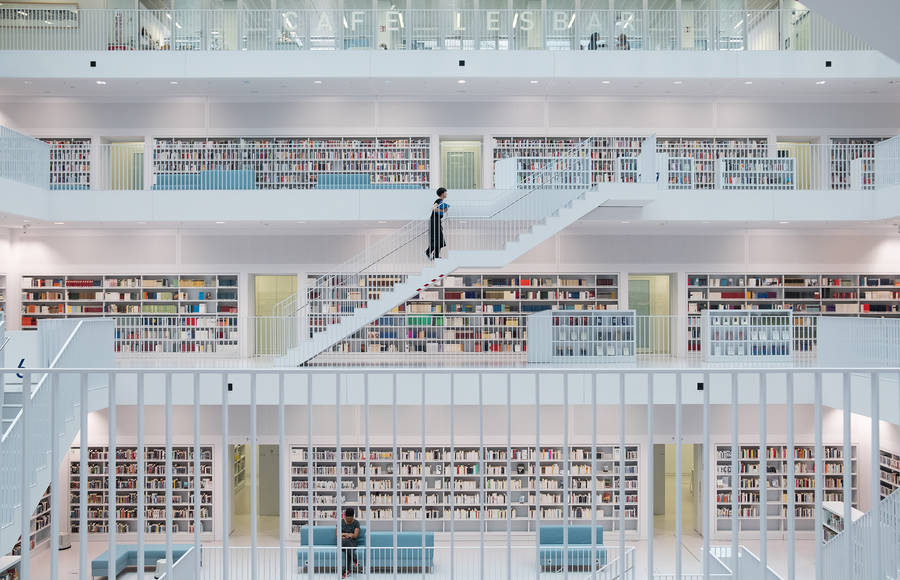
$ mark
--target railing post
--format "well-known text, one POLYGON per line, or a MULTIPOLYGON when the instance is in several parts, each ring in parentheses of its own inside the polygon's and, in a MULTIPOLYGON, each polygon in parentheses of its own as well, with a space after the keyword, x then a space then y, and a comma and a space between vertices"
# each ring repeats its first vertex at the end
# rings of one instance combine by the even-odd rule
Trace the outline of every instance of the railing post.
POLYGON ((30 578, 30 523, 32 510, 31 505, 31 477, 33 473, 33 462, 30 453, 30 447, 29 443, 31 439, 28 429, 32 420, 31 413, 32 409, 31 390, 32 372, 24 371, 22 382, 22 404, 20 429, 21 427, 21 451, 22 455, 20 479, 20 527, 21 534, 20 569, 22 578, 30 578))

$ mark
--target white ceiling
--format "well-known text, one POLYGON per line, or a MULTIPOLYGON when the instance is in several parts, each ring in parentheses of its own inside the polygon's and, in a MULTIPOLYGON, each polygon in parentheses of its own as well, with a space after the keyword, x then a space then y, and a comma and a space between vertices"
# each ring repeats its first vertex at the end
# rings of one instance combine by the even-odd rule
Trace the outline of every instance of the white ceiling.
POLYGON ((517 78, 469 78, 461 85, 456 78, 356 78, 300 79, 296 78, 238 79, 98 79, 40 79, 0 78, 0 97, 11 98, 30 97, 99 100, 141 100, 149 97, 167 99, 200 98, 257 101, 288 98, 343 97, 443 99, 542 97, 636 98, 652 100, 703 99, 731 99, 745 101, 859 102, 900 102, 900 79, 829 79, 821 85, 810 79, 754 79, 750 81, 742 79, 618 78, 547 78, 539 79, 517 78), (97 85, 96 80, 104 80, 106 85, 97 85))

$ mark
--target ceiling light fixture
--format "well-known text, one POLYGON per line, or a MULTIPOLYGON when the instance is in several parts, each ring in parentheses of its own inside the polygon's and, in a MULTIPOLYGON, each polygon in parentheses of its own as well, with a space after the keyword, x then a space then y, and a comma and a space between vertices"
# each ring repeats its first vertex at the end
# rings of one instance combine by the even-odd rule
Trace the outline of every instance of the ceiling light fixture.
POLYGON ((676 85, 680 85, 684 82, 683 81, 677 80, 672 82, 676 85))
POLYGON ((107 83, 106 81, 98 80, 96 82, 97 85, 106 85, 107 83))
POLYGON ((384 220, 378 220, 378 224, 385 224, 388 223, 384 220))
POLYGON ((320 85, 324 82, 321 80, 313 80, 314 84, 319 85, 320 85))
POLYGON ((172 17, 170 13, 166 13, 166 17, 170 20, 172 19, 172 17))
POLYGON ((226 223, 223 221, 217 221, 215 222, 217 225, 221 225, 226 223))
POLYGON ((751 81, 747 80, 749 81, 744 81, 744 84, 747 85, 752 85, 753 83, 753 81, 751 81))
POLYGON ((176 20, 175 24, 176 28, 180 30, 182 27, 176 20))
POLYGON ((53 222, 55 226, 56 225, 65 225, 65 222, 59 221, 55 221, 57 222, 53 222))
POLYGON ((178 81, 170 81, 169 84, 172 85, 177 85, 179 84, 178 81))
POLYGON ((824 80, 819 80, 821 81, 816 81, 817 86, 818 85, 822 85, 826 84, 826 81, 824 80))
POLYGON ((295 223, 300 224, 304 224, 307 222, 303 221, 298 221, 295 223))
POLYGON ((601 84, 607 85, 611 83, 612 82, 608 80, 604 80, 600 82, 603 83, 601 84))
POLYGON ((459 84, 466 84, 467 81, 464 79, 460 79, 456 82, 459 84))
POLYGON ((624 220, 620 221, 621 224, 628 224, 631 222, 624 220))
POLYGON ((789 221, 779 221, 779 224, 784 225, 786 225, 790 223, 789 221))
POLYGON ((144 221, 138 221, 137 224, 140 225, 145 225, 148 223, 144 221))
POLYGON ((531 79, 530 84, 537 84, 540 82, 537 80, 532 80, 531 79))

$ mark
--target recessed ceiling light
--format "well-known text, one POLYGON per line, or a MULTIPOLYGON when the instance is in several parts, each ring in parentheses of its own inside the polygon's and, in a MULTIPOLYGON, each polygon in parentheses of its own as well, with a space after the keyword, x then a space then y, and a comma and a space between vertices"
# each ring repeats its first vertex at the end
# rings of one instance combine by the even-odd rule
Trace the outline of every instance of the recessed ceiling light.
POLYGON ((65 222, 59 221, 55 221, 57 222, 53 222, 55 226, 56 225, 65 225, 65 222))
POLYGON ((459 84, 466 84, 467 81, 464 79, 460 79, 456 82, 459 84))
POLYGON ((537 80, 532 80, 531 79, 530 84, 537 84, 540 82, 537 80))
POLYGON ((622 224, 629 224, 630 222, 626 220, 623 220, 619 222, 622 224))
POLYGON ((179 84, 178 81, 170 81, 169 84, 172 85, 177 85, 179 84))
POLYGON ((106 81, 98 80, 96 82, 97 85, 106 85, 107 83, 106 81))
POLYGON ((747 85, 752 85, 753 83, 753 81, 747 80, 749 81, 744 81, 744 84, 747 85))
POLYGON ((24 84, 29 85, 33 84, 32 83, 32 81, 28 80, 24 81, 24 84))
POLYGON ((145 221, 138 221, 137 224, 140 225, 145 225, 148 223, 145 221))
POLYGON ((826 81, 824 80, 819 80, 821 81, 816 81, 817 86, 818 85, 822 85, 826 84, 826 81))
POLYGON ((323 81, 321 80, 314 80, 313 83, 319 85, 323 83, 323 81))
POLYGON ((378 223, 381 224, 385 224, 388 223, 384 220, 378 220, 378 223))
POLYGON ((676 85, 680 85, 684 82, 683 81, 677 80, 672 82, 676 85))
POLYGON ((225 222, 223 221, 216 221, 215 223, 219 225, 225 224, 225 222))
POLYGON ((303 221, 298 221, 295 223, 300 224, 304 224, 307 222, 303 221))
POLYGON ((27 219, 23 220, 23 223, 31 223, 31 220, 27 219))
POLYGON ((784 225, 786 225, 790 223, 789 221, 779 221, 779 224, 784 225))
POLYGON ((602 81, 601 82, 601 83, 607 85, 611 83, 612 82, 608 80, 604 80, 602 81))
POLYGON ((708 221, 704 221, 701 223, 705 224, 709 224, 712 222, 708 221))

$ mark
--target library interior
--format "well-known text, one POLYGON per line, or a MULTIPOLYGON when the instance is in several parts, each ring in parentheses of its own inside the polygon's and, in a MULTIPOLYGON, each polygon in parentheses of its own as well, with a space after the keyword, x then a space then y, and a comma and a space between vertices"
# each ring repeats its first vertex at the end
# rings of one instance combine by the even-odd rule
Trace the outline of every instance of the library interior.
POLYGON ((80 579, 307 580, 333 578, 565 580, 886 580, 900 577, 900 52, 896 1, 760 0, 51 0, 0 5, 0 580, 80 579))

